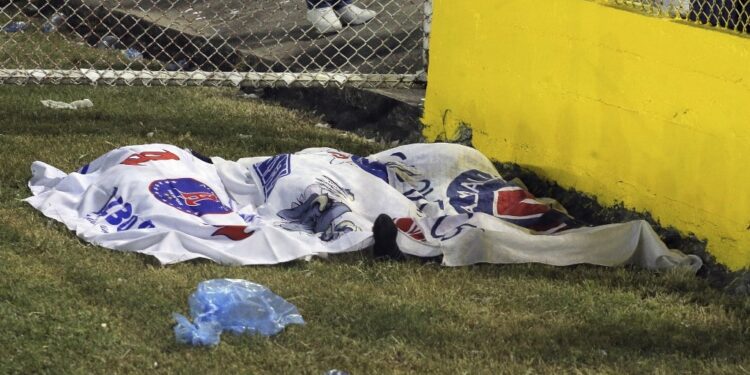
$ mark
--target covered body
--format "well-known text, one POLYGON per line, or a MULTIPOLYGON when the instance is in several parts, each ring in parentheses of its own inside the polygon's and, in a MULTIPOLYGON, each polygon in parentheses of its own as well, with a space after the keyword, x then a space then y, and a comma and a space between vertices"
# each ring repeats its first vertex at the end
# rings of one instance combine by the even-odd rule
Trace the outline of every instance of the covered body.
POLYGON ((139 252, 153 256, 166 265, 200 257, 227 264, 274 264, 321 254, 357 251, 373 245, 372 224, 381 212, 393 217, 399 230, 397 242, 403 252, 422 257, 442 256, 445 266, 458 266, 479 263, 514 263, 535 262, 556 265, 587 263, 608 266, 631 264, 653 269, 687 266, 697 271, 701 259, 666 248, 647 222, 640 221, 584 228, 552 201, 535 198, 523 188, 502 179, 488 159, 472 148, 449 144, 418 144, 403 146, 365 157, 326 148, 307 149, 296 153, 228 161, 215 156, 209 163, 178 147, 161 144, 122 147, 111 151, 70 175, 42 162, 34 162, 29 186, 34 195, 26 201, 49 217, 62 222, 84 240, 110 249, 139 252))

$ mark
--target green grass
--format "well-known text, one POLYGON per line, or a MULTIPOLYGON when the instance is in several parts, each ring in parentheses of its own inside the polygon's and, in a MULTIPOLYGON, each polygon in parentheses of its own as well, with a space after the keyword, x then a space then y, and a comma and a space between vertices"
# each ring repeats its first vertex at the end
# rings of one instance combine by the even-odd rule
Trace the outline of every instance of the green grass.
POLYGON ((116 252, 83 243, 58 223, 49 220, 20 200, 30 194, 26 186, 32 161, 41 160, 71 171, 118 145, 165 142, 228 158, 289 152, 312 146, 331 146, 366 155, 384 147, 345 133, 315 127, 316 116, 266 103, 238 99, 233 90, 185 88, 0 87, 0 305, 0 373, 219 373, 320 374, 335 367, 356 374, 399 373, 677 373, 736 374, 750 371, 750 300, 732 297, 710 287, 705 280, 678 272, 658 273, 632 269, 585 266, 558 268, 539 265, 485 265, 447 269, 435 264, 373 262, 359 254, 267 267, 224 267, 204 261, 161 267, 145 256, 116 252), (201 280, 226 277, 246 279, 266 285, 296 305, 308 323, 270 338, 225 335, 217 348, 194 348, 174 343, 171 312, 187 313, 187 299, 201 280), (56 111, 41 107, 40 99, 72 100, 90 98, 96 107, 79 111, 56 111))

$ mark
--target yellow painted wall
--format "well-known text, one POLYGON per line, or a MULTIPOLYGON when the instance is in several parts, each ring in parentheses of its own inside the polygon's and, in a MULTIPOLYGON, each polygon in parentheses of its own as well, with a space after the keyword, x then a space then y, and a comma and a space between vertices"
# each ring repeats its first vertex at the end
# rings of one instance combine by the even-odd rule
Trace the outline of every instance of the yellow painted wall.
POLYGON ((735 269, 750 265, 750 39, 619 9, 584 0, 435 0, 429 78, 424 119, 428 139, 436 139, 441 133, 451 137, 461 121, 472 126, 475 146, 493 159, 516 162, 566 186, 596 195, 602 203, 624 202, 628 207, 651 212, 661 223, 709 239, 709 249, 719 261, 735 269))

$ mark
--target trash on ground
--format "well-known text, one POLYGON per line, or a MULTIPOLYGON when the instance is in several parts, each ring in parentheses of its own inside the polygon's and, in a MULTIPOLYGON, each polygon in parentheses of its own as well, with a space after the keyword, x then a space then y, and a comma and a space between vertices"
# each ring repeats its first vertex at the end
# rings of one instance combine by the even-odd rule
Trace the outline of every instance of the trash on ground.
POLYGON ((38 14, 39 13, 39 9, 36 5, 32 4, 27 4, 27 5, 23 7, 23 11, 26 15, 30 16, 34 16, 38 14))
POLYGON ((322 123, 317 123, 316 122, 315 127, 320 128, 331 128, 330 124, 321 122, 322 123))
POLYGON ((54 109, 67 109, 74 110, 93 107, 94 105, 92 101, 88 99, 82 99, 84 100, 79 100, 68 103, 64 102, 49 100, 42 100, 41 103, 46 107, 54 109))
POLYGON ((236 334, 259 334, 265 336, 275 335, 283 330, 287 324, 304 324, 304 320, 295 306, 278 296, 262 285, 239 279, 214 279, 199 283, 197 291, 189 297, 190 313, 193 319, 193 324, 185 316, 176 313, 172 315, 177 322, 174 328, 175 335, 178 342, 198 346, 216 346, 219 342, 222 331, 229 331, 236 334))
POLYGON ((96 45, 96 48, 101 49, 116 49, 119 44, 119 40, 120 39, 115 36, 109 35, 105 35, 107 36, 102 37, 96 45))
POLYGON ((122 52, 124 56, 128 59, 132 61, 139 61, 143 59, 143 53, 137 49, 133 48, 128 48, 122 52))
POLYGON ((21 32, 27 29, 29 25, 28 23, 21 21, 12 21, 14 22, 10 22, 3 26, 2 31, 9 33, 21 32))
POLYGON ((239 97, 243 99, 247 99, 251 100, 260 99, 260 97, 258 94, 252 93, 243 93, 239 94, 239 97))
POLYGON ((63 25, 65 21, 65 16, 59 13, 55 13, 50 17, 48 21, 43 24, 42 29, 42 33, 48 33, 52 32, 57 31, 59 27, 63 25))
POLYGON ((166 64, 165 69, 168 71, 187 71, 194 70, 195 67, 193 63, 192 63, 186 59, 181 59, 176 61, 172 61, 166 64))
POLYGON ((346 371, 342 370, 334 369, 333 369, 326 371, 324 375, 350 375, 350 373, 346 371))

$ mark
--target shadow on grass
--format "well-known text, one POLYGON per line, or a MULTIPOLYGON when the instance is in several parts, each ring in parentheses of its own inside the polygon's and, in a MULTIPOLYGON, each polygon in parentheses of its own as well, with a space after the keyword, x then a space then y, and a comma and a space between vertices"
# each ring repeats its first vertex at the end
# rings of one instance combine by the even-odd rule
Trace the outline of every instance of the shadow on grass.
POLYGON ((623 314, 575 316, 570 312, 559 311, 560 319, 551 322, 537 312, 524 319, 509 321, 501 314, 491 317, 464 316, 453 310, 400 299, 397 303, 380 295, 361 301, 351 311, 338 311, 333 321, 342 320, 341 324, 332 326, 338 333, 356 340, 370 342, 375 346, 387 345, 388 339, 423 352, 446 351, 455 346, 458 356, 465 355, 459 348, 474 347, 501 358, 516 350, 525 354, 515 354, 526 359, 543 358, 547 363, 566 364, 572 360, 588 363, 605 362, 609 359, 597 358, 600 350, 619 357, 632 358, 650 357, 656 359, 667 356, 720 360, 735 364, 743 362, 748 347, 746 334, 738 334, 737 327, 728 327, 717 324, 694 325, 689 321, 667 316, 658 316, 648 309, 623 314), (356 314, 365 310, 368 314, 356 314))

